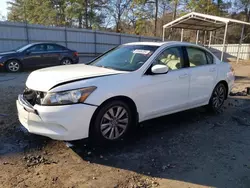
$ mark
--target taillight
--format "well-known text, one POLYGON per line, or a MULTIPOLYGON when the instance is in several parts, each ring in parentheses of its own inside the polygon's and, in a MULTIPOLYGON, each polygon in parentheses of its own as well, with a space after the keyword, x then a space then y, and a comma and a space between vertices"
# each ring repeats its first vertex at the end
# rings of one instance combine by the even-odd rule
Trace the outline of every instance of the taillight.
POLYGON ((234 69, 231 65, 230 67, 230 71, 231 71, 234 76, 235 74, 234 69))
POLYGON ((230 68, 231 72, 234 72, 234 69, 231 65, 230 68))
POLYGON ((78 56, 78 52, 74 52, 73 54, 74 56, 78 56))

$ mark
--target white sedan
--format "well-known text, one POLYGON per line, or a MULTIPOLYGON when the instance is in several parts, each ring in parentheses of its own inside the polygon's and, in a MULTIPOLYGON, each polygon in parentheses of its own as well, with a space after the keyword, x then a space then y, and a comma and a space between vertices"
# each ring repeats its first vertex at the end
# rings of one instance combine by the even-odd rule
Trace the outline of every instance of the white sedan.
POLYGON ((91 62, 87 65, 82 64, 76 65, 60 66, 42 69, 32 72, 27 79, 25 92, 19 95, 16 103, 20 122, 31 133, 42 135, 59 140, 75 140, 90 137, 99 142, 117 140, 126 135, 138 123, 150 119, 185 110, 206 105, 211 109, 215 111, 219 110, 223 104, 233 86, 234 80, 234 74, 231 67, 228 63, 222 62, 209 51, 205 48, 194 44, 179 42, 139 42, 121 45, 107 52, 91 62))

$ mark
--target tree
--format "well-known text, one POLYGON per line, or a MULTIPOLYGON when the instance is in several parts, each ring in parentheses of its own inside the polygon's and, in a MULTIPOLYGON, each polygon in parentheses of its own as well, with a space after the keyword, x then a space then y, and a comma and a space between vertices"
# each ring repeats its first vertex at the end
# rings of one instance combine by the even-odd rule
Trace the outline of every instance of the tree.
POLYGON ((235 5, 237 6, 238 10, 243 10, 245 17, 245 21, 248 22, 250 21, 250 1, 248 0, 238 0, 240 1, 236 1, 235 5))
POLYGON ((10 6, 9 9, 8 20, 13 21, 26 22, 33 24, 37 24, 58 26, 62 26, 77 27, 81 28, 85 25, 85 28, 92 28, 92 26, 98 28, 99 25, 102 24, 105 17, 100 9, 103 7, 107 0, 47 0, 13 0, 8 2, 10 6))
POLYGON ((8 20, 13 21, 26 22, 34 24, 53 25, 57 25, 56 22, 56 11, 53 6, 52 2, 49 0, 38 1, 34 0, 14 0, 7 3, 10 5, 9 10, 8 16, 8 20))
POLYGON ((0 11, 0 21, 2 21, 6 20, 6 18, 0 11))
POLYGON ((116 25, 115 27, 116 32, 121 32, 121 27, 120 27, 123 14, 128 10, 131 4, 132 0, 112 0, 108 3, 110 3, 109 9, 111 13, 111 15, 114 19, 116 25))

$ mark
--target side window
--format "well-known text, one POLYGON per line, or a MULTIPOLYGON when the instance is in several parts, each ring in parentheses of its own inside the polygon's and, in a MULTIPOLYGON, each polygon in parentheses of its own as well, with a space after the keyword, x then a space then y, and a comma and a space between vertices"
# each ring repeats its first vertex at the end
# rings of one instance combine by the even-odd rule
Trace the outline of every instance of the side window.
POLYGON ((214 59, 212 55, 210 53, 206 52, 208 64, 213 64, 214 63, 213 59, 214 59))
POLYGON ((65 49, 63 47, 58 45, 48 44, 47 47, 47 51, 61 51, 65 49))
POLYGON ((206 55, 205 51, 198 49, 199 48, 186 47, 189 60, 190 67, 192 67, 204 65, 208 64, 206 55))
POLYGON ((184 62, 182 57, 181 48, 177 47, 171 47, 173 48, 169 48, 162 52, 156 59, 154 63, 155 64, 161 64, 166 65, 168 66, 170 70, 174 70, 179 69, 185 67, 183 66, 184 62))
POLYGON ((39 45, 36 45, 32 47, 27 50, 29 52, 45 52, 46 50, 46 45, 42 44, 37 44, 39 45))

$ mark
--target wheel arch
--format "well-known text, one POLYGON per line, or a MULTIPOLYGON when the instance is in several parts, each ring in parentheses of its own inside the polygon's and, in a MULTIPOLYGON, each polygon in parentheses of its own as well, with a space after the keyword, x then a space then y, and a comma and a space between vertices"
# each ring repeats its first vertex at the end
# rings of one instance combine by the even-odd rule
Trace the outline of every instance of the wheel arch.
POLYGON ((13 57, 14 58, 10 58, 5 61, 4 65, 5 69, 8 67, 6 67, 8 63, 9 62, 13 60, 18 61, 20 63, 21 67, 21 70, 24 66, 21 60, 17 58, 13 57))
POLYGON ((60 63, 62 63, 63 60, 68 59, 72 62, 73 62, 73 59, 71 57, 65 56, 60 59, 60 63))
POLYGON ((214 88, 219 84, 223 84, 225 86, 226 90, 226 95, 225 99, 229 98, 228 97, 229 88, 228 83, 224 80, 219 81, 217 84, 216 84, 214 88))
POLYGON ((136 117, 136 123, 138 122, 139 116, 137 109, 137 107, 134 101, 129 97, 121 95, 117 96, 115 96, 107 99, 103 102, 101 104, 95 111, 91 119, 90 123, 89 132, 89 136, 90 136, 95 118, 97 115, 102 106, 110 102, 115 100, 119 100, 124 102, 128 104, 131 109, 134 115, 134 113, 136 114, 135 119, 136 117))

